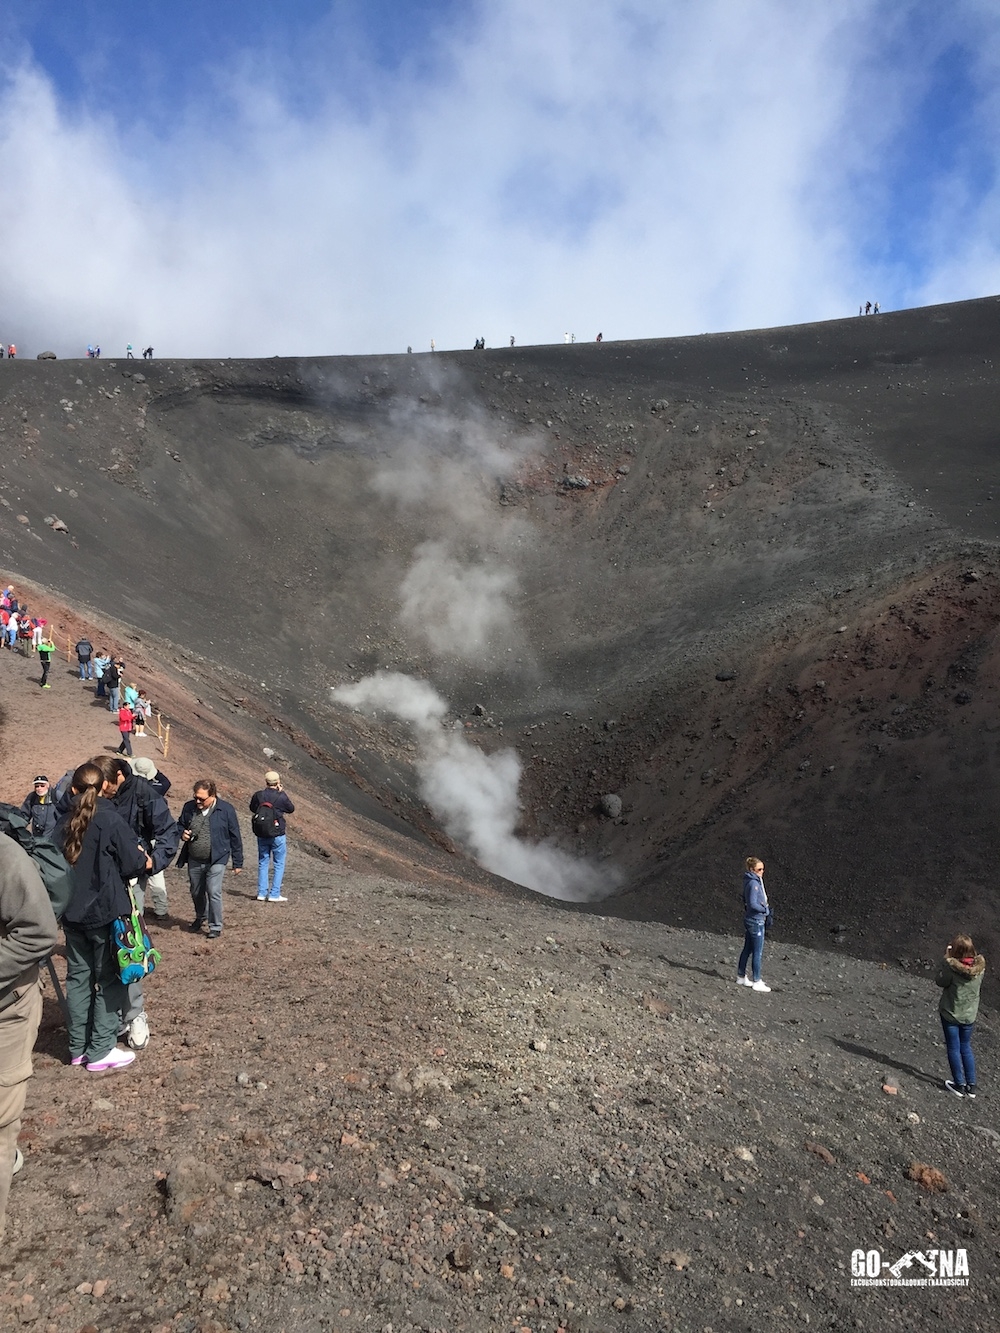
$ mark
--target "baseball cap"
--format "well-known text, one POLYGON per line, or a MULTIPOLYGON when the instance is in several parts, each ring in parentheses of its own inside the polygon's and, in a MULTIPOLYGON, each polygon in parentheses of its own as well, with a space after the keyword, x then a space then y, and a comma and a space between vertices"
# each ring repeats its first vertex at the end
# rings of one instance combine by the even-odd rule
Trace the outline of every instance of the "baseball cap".
POLYGON ((32 785, 36 785, 40 783, 48 783, 49 779, 44 775, 39 775, 34 778, 32 785))

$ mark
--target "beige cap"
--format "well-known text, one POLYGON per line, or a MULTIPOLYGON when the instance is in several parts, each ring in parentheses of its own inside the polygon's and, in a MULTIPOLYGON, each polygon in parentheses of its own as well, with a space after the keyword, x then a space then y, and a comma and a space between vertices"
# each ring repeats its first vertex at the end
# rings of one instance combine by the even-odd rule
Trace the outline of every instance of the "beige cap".
POLYGON ((264 778, 265 784, 270 786, 277 785, 280 781, 280 775, 277 771, 271 770, 265 773, 264 778))

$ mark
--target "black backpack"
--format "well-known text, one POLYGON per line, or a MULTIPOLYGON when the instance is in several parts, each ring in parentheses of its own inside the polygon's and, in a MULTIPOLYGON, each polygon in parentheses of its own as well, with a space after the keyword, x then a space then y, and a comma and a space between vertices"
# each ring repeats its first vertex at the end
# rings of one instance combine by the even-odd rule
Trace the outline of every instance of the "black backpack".
POLYGON ((72 894, 71 869, 62 852, 53 841, 47 838, 34 836, 28 823, 13 804, 0 803, 0 832, 12 838, 32 859, 46 888, 57 922, 61 919, 68 907, 72 894))
POLYGON ((252 830, 255 836, 261 838, 273 838, 280 835, 280 819, 271 802, 262 800, 253 814, 251 824, 252 830))

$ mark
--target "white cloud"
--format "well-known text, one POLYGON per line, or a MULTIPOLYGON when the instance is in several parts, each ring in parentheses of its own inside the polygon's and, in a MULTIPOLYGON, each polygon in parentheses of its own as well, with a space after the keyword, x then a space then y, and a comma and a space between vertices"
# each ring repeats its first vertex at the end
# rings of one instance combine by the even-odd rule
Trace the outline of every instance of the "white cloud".
MULTIPOLYGON (((44 76, 30 64, 18 68, 0 92, 0 173, 4 196, 3 331, 30 352, 46 345, 70 354, 97 338, 107 353, 149 340, 161 355, 315 354, 461 346, 483 333, 491 344, 559 341, 567 328, 582 338, 651 336, 801 320, 847 313, 871 285, 865 248, 879 215, 859 216, 859 196, 876 207, 881 156, 905 119, 919 76, 878 63, 888 12, 878 0, 804 6, 785 0, 706 0, 702 3, 498 0, 479 9, 434 62, 435 78, 371 71, 363 112, 348 113, 338 87, 306 117, 247 60, 227 73, 231 113, 179 106, 176 131, 166 139, 61 108, 44 76)), ((933 292, 951 280, 972 287, 995 272, 995 249, 988 237, 997 207, 988 203, 959 219, 966 228, 958 262, 940 255, 941 276, 897 274, 897 283, 933 292)), ((954 21, 990 29, 983 7, 969 0, 954 21)), ((985 152, 995 157, 995 130, 989 125, 985 152)))

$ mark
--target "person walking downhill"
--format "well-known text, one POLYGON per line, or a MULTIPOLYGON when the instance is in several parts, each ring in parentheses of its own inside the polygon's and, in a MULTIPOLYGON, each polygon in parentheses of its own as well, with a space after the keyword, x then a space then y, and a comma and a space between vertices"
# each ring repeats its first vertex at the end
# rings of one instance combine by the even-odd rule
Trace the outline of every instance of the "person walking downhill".
POLYGON ((71 806, 56 826, 53 840, 60 846, 71 868, 73 891, 63 922, 66 957, 66 995, 70 1064, 83 1065, 92 1073, 109 1072, 127 1067, 135 1058, 134 1051, 117 1048, 120 1014, 127 1008, 128 994, 119 972, 112 930, 115 919, 132 911, 126 882, 151 868, 151 857, 140 847, 135 834, 110 803, 100 795, 105 779, 99 768, 88 762, 73 771, 71 806))
POLYGON ((285 815, 294 813, 295 806, 283 790, 279 774, 272 770, 264 774, 265 788, 255 793, 250 799, 249 806, 252 816, 252 827, 258 844, 258 876, 257 901, 286 902, 286 898, 281 892, 287 851, 285 815), (269 886, 269 873, 273 861, 273 880, 269 886))
POLYGON ((944 1087, 955 1095, 975 1098, 977 1090, 976 1066, 971 1041, 979 1006, 981 986, 986 966, 984 957, 976 952, 972 939, 967 934, 959 934, 948 944, 943 962, 935 979, 942 992, 939 1009, 952 1078, 945 1081, 944 1087))
POLYGON ((758 858, 751 856, 746 859, 743 888, 745 940, 738 964, 737 984, 749 987, 758 992, 769 993, 771 989, 761 978, 761 965, 766 925, 770 923, 772 914, 763 884, 764 863, 758 858), (752 980, 747 974, 747 962, 751 962, 752 980))
POLYGON ((183 845, 177 861, 178 869, 187 864, 195 917, 190 929, 198 933, 208 918, 208 939, 219 939, 223 929, 222 898, 222 882, 226 866, 231 856, 234 874, 241 874, 244 859, 241 834, 235 810, 232 805, 218 798, 215 782, 205 779, 194 783, 192 800, 185 802, 178 820, 183 845))

